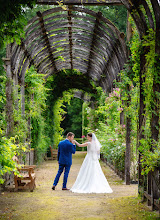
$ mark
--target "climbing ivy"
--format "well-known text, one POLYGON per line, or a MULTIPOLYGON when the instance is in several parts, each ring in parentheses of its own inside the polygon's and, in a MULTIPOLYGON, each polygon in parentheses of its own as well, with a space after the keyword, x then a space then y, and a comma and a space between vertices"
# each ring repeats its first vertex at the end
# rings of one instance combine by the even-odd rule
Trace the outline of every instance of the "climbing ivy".
POLYGON ((45 130, 47 126, 46 123, 45 116, 46 118, 45 112, 47 108, 46 104, 47 94, 48 89, 45 86, 45 81, 42 74, 37 74, 37 73, 34 69, 34 67, 31 67, 31 68, 27 70, 25 77, 25 95, 26 103, 25 107, 26 111, 26 121, 30 120, 31 126, 31 131, 29 131, 31 136, 31 148, 34 148, 36 152, 37 160, 37 161, 41 161, 43 156, 45 154, 50 142, 49 138, 46 134, 45 130))

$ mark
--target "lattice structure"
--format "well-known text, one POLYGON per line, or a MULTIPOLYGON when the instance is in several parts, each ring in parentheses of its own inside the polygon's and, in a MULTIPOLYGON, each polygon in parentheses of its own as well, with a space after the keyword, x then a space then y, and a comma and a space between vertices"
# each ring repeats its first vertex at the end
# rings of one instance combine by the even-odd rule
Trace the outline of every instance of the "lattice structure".
POLYGON ((22 41, 21 46, 14 44, 12 48, 11 59, 11 63, 12 69, 15 75, 18 75, 19 80, 23 82, 25 72, 29 65, 34 65, 39 73, 43 74, 47 77, 52 74, 58 74, 59 71, 66 69, 77 70, 86 75, 92 80, 103 87, 107 92, 111 89, 113 80, 116 79, 117 75, 123 67, 126 60, 126 46, 123 33, 120 33, 118 29, 107 19, 103 17, 101 13, 96 13, 85 8, 69 6, 65 10, 59 7, 48 10, 42 13, 37 11, 37 16, 30 20, 26 29, 26 37, 22 41))
POLYGON ((62 4, 62 1, 64 5, 122 5, 122 1, 120 0, 62 0, 64 1, 58 0, 37 0, 37 4, 46 5, 46 4, 51 5, 57 5, 62 4))

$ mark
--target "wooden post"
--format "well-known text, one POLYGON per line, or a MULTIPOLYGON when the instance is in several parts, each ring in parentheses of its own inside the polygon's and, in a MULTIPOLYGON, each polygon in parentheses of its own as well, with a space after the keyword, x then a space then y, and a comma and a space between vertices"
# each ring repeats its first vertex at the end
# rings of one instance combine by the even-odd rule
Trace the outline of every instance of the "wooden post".
MULTIPOLYGON (((126 185, 130 185, 130 173, 131 157, 131 146, 130 148, 131 141, 130 137, 131 129, 131 120, 130 115, 127 111, 126 120, 126 145, 125 162, 125 181, 126 185)), ((132 33, 131 29, 131 25, 129 21, 128 20, 129 16, 129 12, 128 11, 127 20, 127 41, 129 42, 131 39, 132 33)), ((129 109, 130 104, 131 100, 130 91, 131 90, 130 85, 127 85, 128 94, 128 98, 126 102, 127 108, 129 109)), ((130 56, 130 51, 128 47, 128 60, 130 56)))
MULTIPOLYGON (((140 55, 140 73, 139 77, 140 85, 140 95, 139 112, 139 135, 138 140, 139 138, 138 145, 139 147, 141 144, 141 140, 145 138, 144 134, 145 120, 146 122, 145 115, 145 100, 144 89, 144 85, 143 85, 145 81, 146 63, 146 55, 149 51, 149 48, 145 46, 144 46, 140 55)), ((141 174, 142 169, 141 164, 141 158, 142 156, 140 151, 139 151, 138 168, 138 188, 139 194, 144 184, 144 178, 141 174)))
MULTIPOLYGON (((159 135, 160 127, 159 122, 160 102, 159 93, 160 95, 160 62, 159 64, 160 58, 160 12, 160 5, 158 1, 152 0, 151 1, 151 3, 153 8, 155 19, 156 23, 155 21, 156 29, 155 27, 156 32, 155 45, 155 60, 154 67, 153 84, 153 88, 152 107, 151 129, 152 147, 153 152, 154 150, 154 149, 159 141, 159 135)), ((158 190, 158 188, 157 184, 160 184, 160 177, 159 175, 160 167, 158 171, 158 168, 157 170, 155 169, 152 174, 152 196, 153 200, 152 205, 152 211, 154 208, 154 199, 156 199, 158 200, 160 196, 160 190, 158 190), (156 181, 157 179, 157 183, 156 185, 156 181)), ((159 211, 160 213, 160 208, 159 211)))
MULTIPOLYGON (((126 122, 126 146, 125 161, 125 179, 126 185, 130 185, 130 174, 131 158, 131 149, 130 144, 131 146, 131 140, 130 136, 131 132, 131 118, 129 113, 127 111, 126 122)), ((127 107, 129 109, 130 104, 131 100, 131 98, 130 94, 128 94, 127 107)), ((130 92, 130 89, 131 91, 129 84, 128 86, 128 93, 130 92)))
POLYGON ((25 114, 25 74, 23 74, 23 77, 21 79, 21 113, 23 117, 25 114))
POLYGON ((11 45, 9 45, 11 44, 7 45, 7 51, 6 55, 8 56, 2 60, 5 62, 6 78, 7 76, 6 87, 6 117, 7 125, 6 134, 8 137, 12 136, 13 132, 14 121, 13 118, 13 103, 12 92, 13 94, 12 87, 12 79, 11 62, 10 58, 11 54, 11 45))
MULTIPOLYGON (((125 110, 121 111, 120 116, 120 125, 124 125, 124 111, 125 110)), ((122 99, 122 105, 121 108, 124 104, 122 99)), ((121 93, 120 95, 120 100, 121 98, 121 93)))
MULTIPOLYGON (((150 196, 151 194, 151 187, 152 183, 151 172, 149 172, 147 178, 147 192, 150 196)), ((148 198, 147 200, 147 205, 150 206, 151 206, 151 202, 148 198)))
POLYGON ((17 71, 15 74, 13 71, 13 85, 14 99, 14 105, 16 110, 18 110, 18 78, 17 71))

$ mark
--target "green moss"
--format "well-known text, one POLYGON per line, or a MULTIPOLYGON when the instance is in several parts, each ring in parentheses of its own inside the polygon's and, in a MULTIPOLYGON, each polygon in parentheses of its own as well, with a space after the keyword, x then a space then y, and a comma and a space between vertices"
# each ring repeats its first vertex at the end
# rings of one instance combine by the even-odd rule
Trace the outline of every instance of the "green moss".
POLYGON ((120 219, 127 220, 129 219, 144 220, 142 219, 147 220, 155 219, 157 217, 158 219, 158 214, 157 212, 153 212, 149 211, 149 209, 142 203, 140 201, 137 197, 121 197, 123 198, 118 198, 110 200, 111 209, 114 210, 115 210, 115 219, 120 219))

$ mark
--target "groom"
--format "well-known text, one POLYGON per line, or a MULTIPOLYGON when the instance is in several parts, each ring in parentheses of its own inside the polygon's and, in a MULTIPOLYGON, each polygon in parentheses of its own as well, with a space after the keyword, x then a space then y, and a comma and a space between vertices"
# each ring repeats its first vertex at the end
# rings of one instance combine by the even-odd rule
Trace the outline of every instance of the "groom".
POLYGON ((65 170, 64 173, 63 185, 62 190, 69 190, 66 186, 69 172, 72 164, 72 154, 75 154, 76 150, 75 142, 73 141, 74 137, 74 134, 71 132, 70 132, 67 134, 67 138, 59 143, 58 148, 58 157, 59 169, 54 181, 52 188, 52 190, 55 190, 55 188, 58 183, 60 177, 63 171, 64 170, 65 170))

